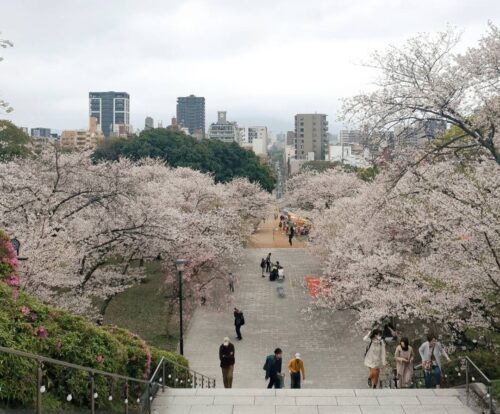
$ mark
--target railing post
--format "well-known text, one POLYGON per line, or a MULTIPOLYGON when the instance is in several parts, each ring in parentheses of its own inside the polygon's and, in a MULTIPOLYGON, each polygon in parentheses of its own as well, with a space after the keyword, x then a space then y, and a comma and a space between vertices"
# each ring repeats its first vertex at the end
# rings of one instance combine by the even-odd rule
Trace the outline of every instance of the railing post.
POLYGON ((494 414, 493 401, 492 393, 493 389, 491 381, 490 383, 489 381, 487 389, 489 396, 489 412, 490 414, 494 414))
POLYGON ((201 376, 202 381, 201 388, 204 388, 204 375, 201 376))
POLYGON ((148 413, 151 414, 151 401, 152 403, 151 396, 151 386, 149 383, 147 386, 147 399, 148 409, 148 413))
POLYGON ((165 390, 166 373, 165 364, 165 360, 163 360, 162 363, 162 392, 166 391, 165 390))
POLYGON ((94 396, 95 390, 95 386, 94 377, 92 373, 90 377, 91 389, 91 414, 95 414, 95 400, 94 396))
POLYGON ((42 412, 42 395, 41 391, 42 383, 42 374, 43 376, 42 367, 42 362, 39 360, 37 360, 37 397, 36 412, 37 414, 41 414, 42 412))
POLYGON ((465 358, 466 384, 466 398, 467 406, 469 406, 470 393, 469 378, 469 363, 467 358, 465 358))
POLYGON ((129 408, 129 387, 128 382, 127 380, 125 387, 125 414, 128 414, 129 408))

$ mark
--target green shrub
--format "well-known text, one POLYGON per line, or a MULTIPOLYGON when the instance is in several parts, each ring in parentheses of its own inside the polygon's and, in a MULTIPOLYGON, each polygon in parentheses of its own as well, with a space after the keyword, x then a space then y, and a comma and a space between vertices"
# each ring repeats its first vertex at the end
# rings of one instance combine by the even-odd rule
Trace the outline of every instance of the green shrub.
MULTIPOLYGON (((165 357, 187 367, 187 362, 182 356, 151 348, 139 337, 123 329, 109 326, 98 327, 82 318, 37 302, 34 298, 22 293, 17 294, 14 288, 0 282, 0 345, 72 363, 140 379, 148 379, 161 357, 165 357)), ((34 361, 6 354, 0 353, 0 402, 10 407, 34 406, 36 385, 36 365, 34 361)), ((88 373, 49 364, 43 366, 43 381, 48 390, 44 396, 44 405, 48 405, 52 408, 62 408, 66 406, 66 397, 70 392, 73 398, 71 406, 88 406, 90 397, 88 373)), ((96 402, 98 408, 112 409, 117 404, 121 404, 125 394, 125 384, 121 381, 114 381, 102 376, 95 376, 96 390, 99 396, 96 402), (113 401, 108 401, 107 395, 113 395, 113 401)), ((142 390, 130 385, 130 401, 135 400, 142 390)))

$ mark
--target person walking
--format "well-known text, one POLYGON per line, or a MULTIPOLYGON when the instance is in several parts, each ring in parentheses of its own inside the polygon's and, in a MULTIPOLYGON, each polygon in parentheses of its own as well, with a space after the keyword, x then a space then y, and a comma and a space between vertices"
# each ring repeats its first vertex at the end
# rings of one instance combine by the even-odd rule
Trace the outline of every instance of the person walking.
POLYGON ((266 261, 266 260, 267 259, 263 258, 262 257, 260 265, 262 272, 262 277, 265 277, 266 261))
POLYGON ((400 342, 396 349, 395 354, 397 378, 397 384, 398 388, 407 388, 411 386, 413 374, 413 365, 414 355, 413 348, 409 345, 409 341, 407 337, 403 337, 400 342))
POLYGON ((290 246, 292 246, 292 240, 294 236, 295 232, 294 228, 292 225, 289 230, 289 232, 288 237, 290 246))
POLYGON ((235 350, 234 345, 230 342, 228 337, 224 337, 223 344, 220 345, 219 352, 220 365, 222 372, 224 388, 232 388, 233 376, 235 361, 235 350))
POLYGON ((444 356, 449 362, 450 359, 441 343, 437 341, 435 334, 429 333, 427 336, 427 341, 420 346, 419 351, 422 361, 422 368, 424 372, 424 379, 426 388, 432 388, 432 380, 434 376, 436 388, 440 388, 441 378, 441 360, 444 356))
POLYGON ((232 293, 234 293, 235 289, 234 288, 234 283, 235 281, 234 276, 230 271, 229 276, 229 291, 232 293))
POLYGON ((288 364, 288 369, 290 374, 291 384, 291 389, 301 389, 301 373, 302 375, 302 380, 305 380, 305 370, 303 361, 302 361, 300 353, 296 353, 294 358, 291 359, 288 364))
POLYGON ((267 388, 281 388, 281 380, 282 358, 282 351, 279 347, 274 350, 274 354, 267 356, 265 362, 263 369, 265 370, 265 378, 266 382, 269 378, 269 382, 267 388))
POLYGON ((368 367, 369 371, 368 385, 373 388, 377 388, 380 375, 380 369, 386 365, 386 352, 385 343, 382 337, 382 333, 380 329, 374 329, 367 334, 363 339, 365 342, 369 342, 365 352, 364 365, 368 367))
POLYGON ((266 258, 266 272, 268 272, 268 274, 271 270, 271 253, 269 253, 266 258))
POLYGON ((234 308, 235 329, 236 331, 238 341, 243 339, 241 333, 241 328, 245 323, 245 321, 244 316, 242 311, 236 308, 234 308))

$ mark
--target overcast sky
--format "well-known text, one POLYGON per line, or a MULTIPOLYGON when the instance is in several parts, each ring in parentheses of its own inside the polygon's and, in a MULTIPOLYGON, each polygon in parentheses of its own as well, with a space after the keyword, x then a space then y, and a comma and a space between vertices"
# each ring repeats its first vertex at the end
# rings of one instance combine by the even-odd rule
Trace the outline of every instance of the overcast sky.
POLYGON ((56 130, 87 127, 89 91, 127 91, 131 97, 131 120, 134 128, 142 128, 148 115, 167 124, 175 114, 176 97, 192 94, 205 97, 207 126, 216 120, 216 110, 227 110, 229 120, 237 121, 241 126, 266 125, 274 132, 293 129, 293 115, 299 112, 326 112, 334 129, 341 98, 369 88, 374 73, 359 65, 372 51, 383 49, 390 44, 398 44, 420 32, 432 32, 445 29, 448 23, 463 29, 463 47, 473 45, 486 29, 488 19, 500 25, 500 1, 494 0, 148 0, 0 0, 0 36, 14 42, 14 48, 0 50, 5 60, 0 63, 0 93, 16 110, 6 116, 20 126, 49 127, 56 130))

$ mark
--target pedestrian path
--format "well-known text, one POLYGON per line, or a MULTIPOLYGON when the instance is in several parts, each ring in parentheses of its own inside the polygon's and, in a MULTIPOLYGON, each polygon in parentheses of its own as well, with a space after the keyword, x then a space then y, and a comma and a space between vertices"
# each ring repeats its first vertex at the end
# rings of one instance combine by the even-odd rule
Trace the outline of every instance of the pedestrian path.
POLYGON ((298 390, 286 389, 277 390, 257 389, 169 389, 164 394, 160 392, 154 402, 153 411, 159 414, 473 414, 474 412, 463 405, 459 398, 459 391, 452 389, 431 390, 421 389, 409 389, 397 390, 383 389, 379 390, 361 389, 302 389, 298 390))
POLYGON ((257 248, 302 248, 305 246, 303 241, 295 237, 292 241, 292 246, 289 245, 288 236, 279 227, 279 219, 275 220, 271 217, 260 223, 255 233, 251 237, 248 244, 248 247, 257 248))
MULTIPOLYGON (((241 266, 233 271, 237 279, 233 303, 221 304, 221 312, 200 306, 195 312, 184 342, 185 354, 194 370, 216 378, 219 387, 223 385, 218 356, 218 349, 224 337, 228 335, 235 346, 236 360, 233 387, 242 388, 265 388, 263 365, 265 357, 277 347, 283 348, 285 364, 296 352, 300 352, 306 368, 306 380, 303 384, 303 388, 360 388, 366 386, 367 371, 363 365, 364 346, 362 339, 354 325, 354 316, 348 312, 338 312, 304 311, 312 304, 305 282, 305 276, 319 274, 320 270, 317 260, 304 249, 246 249, 241 266), (278 260, 285 267, 285 298, 277 297, 276 283, 261 277, 260 261, 268 252, 272 252, 272 261, 278 260), (242 328, 243 341, 236 341, 232 305, 243 310, 246 323, 242 328)), ((284 383, 289 388, 289 376, 284 383)))

